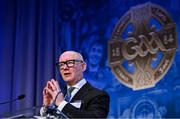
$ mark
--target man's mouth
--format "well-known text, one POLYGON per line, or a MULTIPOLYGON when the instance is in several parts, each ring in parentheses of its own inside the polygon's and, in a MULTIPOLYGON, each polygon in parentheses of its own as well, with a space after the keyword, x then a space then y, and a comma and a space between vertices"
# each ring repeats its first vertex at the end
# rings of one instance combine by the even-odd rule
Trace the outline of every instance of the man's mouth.
POLYGON ((70 76, 72 74, 70 73, 64 73, 64 76, 70 76))

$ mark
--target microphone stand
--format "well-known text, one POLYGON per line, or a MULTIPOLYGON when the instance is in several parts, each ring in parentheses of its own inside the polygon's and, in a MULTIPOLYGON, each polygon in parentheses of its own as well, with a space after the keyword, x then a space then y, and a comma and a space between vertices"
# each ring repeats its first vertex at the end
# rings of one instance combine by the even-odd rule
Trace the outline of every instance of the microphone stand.
POLYGON ((35 110, 41 108, 42 106, 43 105, 39 106, 35 106, 26 108, 13 111, 14 112, 5 113, 2 115, 0 115, 0 118, 6 118, 10 119, 21 118, 30 118, 34 116, 35 112, 35 110))
POLYGON ((1 102, 0 105, 11 103, 15 101, 20 100, 25 98, 25 95, 23 94, 21 95, 20 95, 16 98, 14 99, 9 101, 1 102))

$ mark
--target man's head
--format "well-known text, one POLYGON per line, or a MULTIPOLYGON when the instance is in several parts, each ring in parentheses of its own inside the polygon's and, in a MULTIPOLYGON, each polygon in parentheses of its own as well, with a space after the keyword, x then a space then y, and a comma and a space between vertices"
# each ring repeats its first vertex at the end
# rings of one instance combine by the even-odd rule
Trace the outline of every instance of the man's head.
POLYGON ((83 78, 83 73, 86 69, 86 63, 85 63, 81 54, 77 52, 73 51, 67 51, 63 53, 59 58, 59 69, 62 76, 65 82, 69 85, 74 85, 78 82, 83 78))

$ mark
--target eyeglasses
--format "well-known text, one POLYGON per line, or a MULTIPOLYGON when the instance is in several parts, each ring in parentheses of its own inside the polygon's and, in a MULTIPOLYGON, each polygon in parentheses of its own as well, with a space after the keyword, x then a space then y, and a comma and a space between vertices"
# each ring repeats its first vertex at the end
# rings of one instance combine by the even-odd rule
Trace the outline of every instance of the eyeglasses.
POLYGON ((60 62, 56 63, 56 67, 59 69, 63 69, 65 65, 65 63, 68 68, 74 67, 75 63, 75 62, 79 62, 83 63, 83 61, 81 60, 76 59, 74 60, 68 60, 64 62, 60 62))

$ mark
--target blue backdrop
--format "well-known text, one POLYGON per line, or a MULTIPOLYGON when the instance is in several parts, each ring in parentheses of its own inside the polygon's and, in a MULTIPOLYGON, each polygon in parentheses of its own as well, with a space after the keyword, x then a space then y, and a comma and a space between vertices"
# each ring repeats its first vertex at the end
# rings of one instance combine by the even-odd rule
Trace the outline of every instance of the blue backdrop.
POLYGON ((113 74, 108 64, 107 45, 108 40, 110 40, 113 30, 118 21, 131 7, 148 2, 151 2, 163 7, 170 15, 177 26, 177 35, 180 31, 180 1, 176 0, 140 0, 136 1, 132 0, 50 0, 0 0, 0 83, 0 102, 11 100, 22 94, 26 95, 25 99, 8 104, 0 105, 0 115, 4 116, 17 113, 32 113, 32 106, 40 106, 42 103, 42 91, 46 81, 55 78, 59 80, 62 87, 64 84, 59 74, 58 70, 55 69, 55 64, 58 60, 58 56, 65 50, 74 50, 82 53, 88 66, 84 76, 90 83, 96 87, 107 91, 111 97, 109 117, 119 117, 123 118, 136 117, 157 117, 161 118, 168 117, 180 117, 180 74, 179 76, 180 70, 178 68, 180 63, 179 38, 178 39, 178 48, 172 65, 167 74, 163 77, 161 81, 157 83, 155 87, 147 89, 135 91, 123 85, 113 74))

